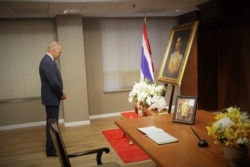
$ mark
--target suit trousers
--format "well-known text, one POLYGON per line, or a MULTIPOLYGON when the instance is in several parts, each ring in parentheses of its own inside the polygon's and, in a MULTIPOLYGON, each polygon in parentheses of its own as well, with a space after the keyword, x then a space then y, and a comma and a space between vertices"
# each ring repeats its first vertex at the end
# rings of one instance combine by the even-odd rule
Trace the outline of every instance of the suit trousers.
POLYGON ((46 153, 47 155, 51 155, 56 153, 56 151, 52 142, 52 141, 49 130, 49 125, 48 120, 51 119, 56 119, 58 123, 59 115, 59 105, 57 106, 49 106, 45 105, 46 111, 46 153))

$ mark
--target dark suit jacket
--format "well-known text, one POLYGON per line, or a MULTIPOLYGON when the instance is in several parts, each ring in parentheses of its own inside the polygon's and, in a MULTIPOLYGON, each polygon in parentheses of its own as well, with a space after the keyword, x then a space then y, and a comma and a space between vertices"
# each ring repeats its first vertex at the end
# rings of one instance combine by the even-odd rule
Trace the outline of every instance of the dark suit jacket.
POLYGON ((41 81, 41 92, 42 104, 50 106, 56 106, 60 104, 61 97, 63 96, 63 84, 60 72, 59 71, 55 62, 46 54, 43 58, 40 63, 39 70, 40 77, 41 81))

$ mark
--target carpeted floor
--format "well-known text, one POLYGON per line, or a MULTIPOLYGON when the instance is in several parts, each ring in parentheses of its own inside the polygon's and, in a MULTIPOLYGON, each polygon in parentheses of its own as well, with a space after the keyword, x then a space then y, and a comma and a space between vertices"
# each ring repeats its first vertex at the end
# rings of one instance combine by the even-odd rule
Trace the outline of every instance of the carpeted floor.
POLYGON ((109 130, 106 130, 102 131, 103 134, 108 141, 121 159, 124 163, 128 163, 146 160, 150 159, 149 158, 136 144, 129 145, 129 139, 126 137, 124 137, 122 131, 119 129, 113 129, 109 130))

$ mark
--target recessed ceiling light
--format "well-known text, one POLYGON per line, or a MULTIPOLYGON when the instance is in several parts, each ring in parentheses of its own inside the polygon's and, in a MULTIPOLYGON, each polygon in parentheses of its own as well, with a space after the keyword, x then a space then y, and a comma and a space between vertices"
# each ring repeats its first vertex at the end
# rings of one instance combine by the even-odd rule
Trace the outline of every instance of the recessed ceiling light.
POLYGON ((63 14, 76 14, 80 12, 80 10, 76 9, 65 9, 64 11, 63 9, 63 14))

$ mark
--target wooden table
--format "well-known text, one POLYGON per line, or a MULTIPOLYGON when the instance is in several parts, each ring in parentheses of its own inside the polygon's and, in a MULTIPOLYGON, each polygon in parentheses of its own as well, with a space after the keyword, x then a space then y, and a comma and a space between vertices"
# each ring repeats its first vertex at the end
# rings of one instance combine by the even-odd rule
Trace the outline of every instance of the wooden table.
MULTIPOLYGON (((124 111, 126 112, 121 112, 121 119, 128 119, 139 118, 140 116, 136 113, 133 111, 124 111)), ((132 145, 133 143, 133 139, 132 141, 129 137, 129 144, 132 145)), ((124 138, 126 136, 124 132, 122 135, 124 138)))
MULTIPOLYGON (((120 128, 141 148, 142 148, 149 157, 160 167, 228 167, 228 161, 224 157, 222 151, 222 144, 214 144, 214 141, 212 137, 207 135, 207 131, 205 128, 211 120, 212 121, 215 115, 209 112, 201 110, 196 111, 196 118, 195 125, 184 124, 180 123, 173 123, 172 120, 173 115, 172 114, 152 116, 145 117, 134 119, 130 119, 118 120, 114 123, 120 128), (157 145, 143 134, 136 128, 148 126, 153 125, 160 128, 164 129, 168 133, 175 137, 179 140, 179 142, 162 145, 157 145), (198 147, 198 141, 199 141, 192 131, 190 127, 191 127, 196 131, 200 138, 208 141, 209 147, 204 148, 198 147)), ((250 159, 249 157, 243 166, 250 166, 250 159)))

